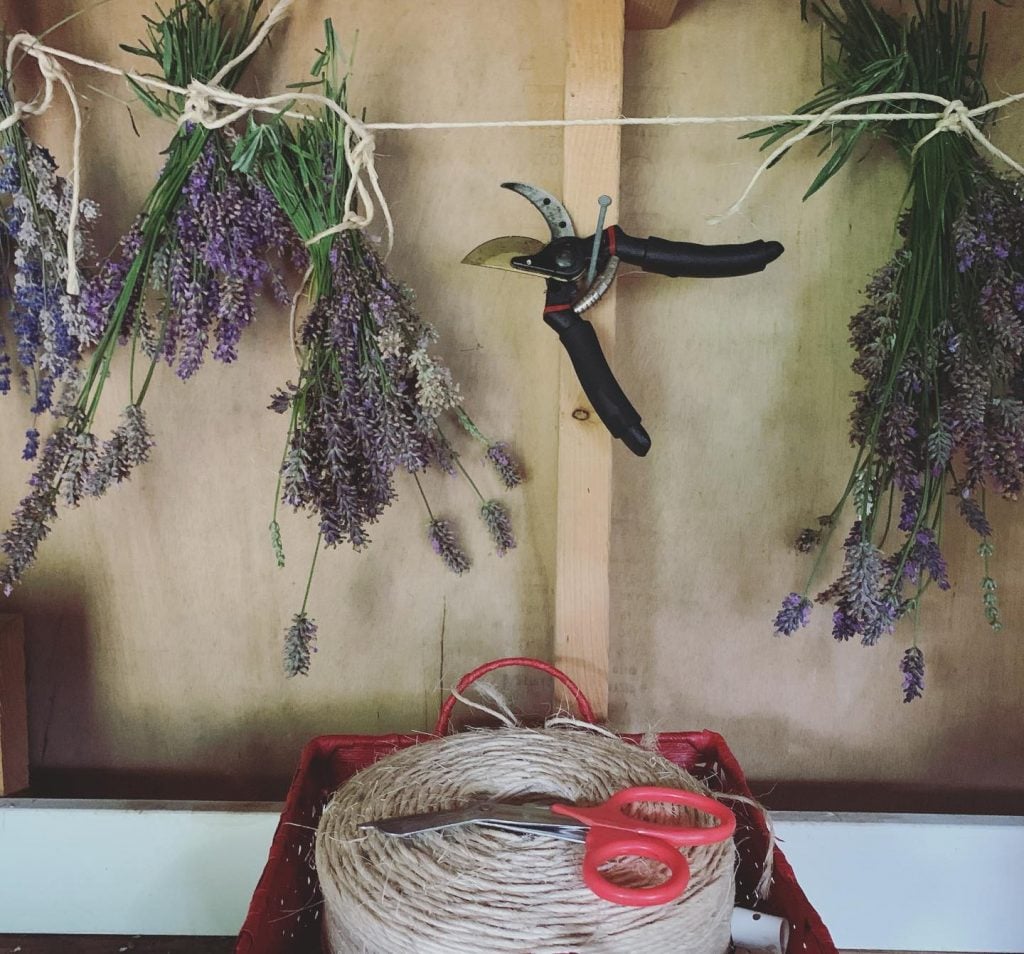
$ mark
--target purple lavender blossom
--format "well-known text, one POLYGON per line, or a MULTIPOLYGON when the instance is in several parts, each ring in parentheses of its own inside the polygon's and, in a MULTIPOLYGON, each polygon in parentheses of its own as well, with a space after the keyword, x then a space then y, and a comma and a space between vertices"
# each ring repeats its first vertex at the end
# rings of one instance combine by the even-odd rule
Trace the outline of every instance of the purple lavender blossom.
POLYGON ((290 410, 297 388, 289 381, 284 388, 278 388, 271 397, 271 402, 267 408, 279 414, 285 413, 290 410))
POLYGON ((36 469, 29 479, 30 491, 21 501, 13 516, 11 527, 0 536, 0 546, 8 561, 0 572, 0 586, 6 596, 10 596, 15 585, 20 582, 23 575, 35 561, 38 548, 49 533, 57 512, 55 504, 62 469, 75 436, 71 425, 57 429, 45 442, 36 469))
POLYGON ((40 433, 35 427, 26 430, 26 443, 22 453, 22 460, 34 460, 37 455, 39 447, 40 433))
POLYGON ((449 570, 458 575, 469 571, 471 563, 459 544, 453 528, 449 521, 440 519, 431 519, 428 523, 428 539, 434 552, 439 555, 449 570))
MULTIPOLYGON (((78 364, 84 342, 78 333, 81 323, 78 301, 67 294, 67 235, 71 204, 71 191, 66 181, 57 175, 55 162, 49 152, 30 140, 19 126, 7 133, 8 143, 0 148, 0 193, 8 201, 0 217, 0 242, 13 270, 13 280, 5 290, 10 300, 9 316, 14 335, 14 351, 24 389, 33 392, 32 414, 40 414, 50 409, 56 387, 78 364)), ((96 219, 99 208, 88 199, 80 203, 80 227, 76 235, 79 254, 90 249, 87 225, 96 219)), ((5 351, 0 362, 0 394, 10 390, 11 358, 5 351)))
POLYGON ((283 661, 285 673, 289 677, 308 674, 311 661, 311 654, 316 652, 317 625, 304 611, 294 615, 292 623, 286 632, 283 650, 283 661))
POLYGON ((921 528, 914 535, 912 540, 908 541, 907 554, 903 571, 906 578, 915 583, 920 583, 922 574, 926 572, 941 590, 946 590, 950 588, 947 572, 947 565, 936 541, 934 531, 929 528, 921 528))
POLYGON ((966 524, 981 537, 986 538, 992 536, 992 528, 983 509, 967 490, 956 493, 958 504, 958 509, 966 524))
POLYGON ((523 482, 524 476, 522 465, 512 453, 508 444, 504 442, 494 442, 489 444, 486 453, 487 458, 492 464, 507 489, 513 489, 523 482))
POLYGON ((812 606, 811 601, 800 594, 792 592, 783 600, 781 608, 775 617, 774 626, 774 635, 790 635, 799 629, 808 625, 812 606))
MULTIPOLYGON (((122 321, 121 338, 126 341, 138 320, 146 352, 153 358, 162 357, 184 381, 196 373, 210 352, 219 363, 235 362, 243 331, 253 323, 256 299, 266 287, 280 303, 289 297, 273 256, 304 264, 307 255, 292 226, 265 186, 252 177, 231 169, 221 136, 211 135, 188 173, 166 242, 154 251, 150 278, 163 293, 166 307, 149 314, 140 300, 131 304, 122 321)), ((137 223, 113 260, 107 263, 102 274, 83 291, 82 300, 91 337, 96 340, 108 324, 141 239, 141 223, 137 223)))
POLYGON ((122 411, 121 420, 108 439, 95 450, 93 461, 86 475, 82 489, 87 496, 101 497, 111 486, 127 481, 134 469, 149 460, 149 451, 155 444, 148 428, 142 408, 134 404, 128 406, 122 411))
POLYGON ((916 646, 912 646, 904 652, 900 665, 900 670, 903 676, 902 688, 904 704, 922 696, 924 691, 924 659, 922 651, 916 646))
POLYGON ((906 609, 898 595, 899 581, 891 578, 891 568, 877 547, 864 537, 859 520, 853 526, 844 544, 845 556, 843 571, 835 582, 817 597, 819 602, 835 602, 833 617, 833 637, 840 641, 845 641, 858 634, 865 645, 872 645, 894 629, 896 622, 906 609))
POLYGON ((480 510, 481 516, 495 545, 498 556, 503 556, 516 545, 509 514, 506 508, 496 500, 485 501, 480 510))
POLYGON ((819 528, 803 528, 796 538, 793 545, 797 552, 804 553, 812 552, 821 543, 823 530, 819 528))

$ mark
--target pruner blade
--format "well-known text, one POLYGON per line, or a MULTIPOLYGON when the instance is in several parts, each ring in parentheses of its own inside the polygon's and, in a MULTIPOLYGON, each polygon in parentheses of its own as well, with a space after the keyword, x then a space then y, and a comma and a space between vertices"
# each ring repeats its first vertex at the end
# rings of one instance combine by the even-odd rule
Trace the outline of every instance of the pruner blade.
POLYGON ((535 186, 517 182, 503 182, 501 186, 519 194, 531 202, 544 218, 550 230, 552 239, 564 237, 574 237, 576 233, 570 216, 560 200, 550 193, 535 186))
POLYGON ((521 271, 512 265, 512 259, 533 256, 544 248, 544 243, 532 238, 523 236, 503 236, 484 243, 476 247, 465 256, 462 263, 513 271, 521 271))

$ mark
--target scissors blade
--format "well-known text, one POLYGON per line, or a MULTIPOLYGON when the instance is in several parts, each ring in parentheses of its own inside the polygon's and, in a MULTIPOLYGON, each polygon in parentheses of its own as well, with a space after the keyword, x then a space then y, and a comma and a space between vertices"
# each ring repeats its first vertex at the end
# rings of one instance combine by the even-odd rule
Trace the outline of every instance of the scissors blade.
POLYGON ((358 824, 360 829, 375 829, 385 834, 401 837, 408 837, 419 833, 479 822, 481 813, 487 814, 487 803, 477 802, 453 811, 424 813, 378 819, 358 824))
POLYGON ((523 833, 546 834, 565 840, 583 841, 588 826, 552 812, 548 805, 539 803, 509 804, 487 800, 475 802, 452 811, 426 813, 380 819, 360 824, 359 829, 375 829, 391 836, 406 837, 424 832, 471 824, 475 824, 523 833))
POLYGON ((480 826, 493 829, 509 831, 518 834, 534 834, 570 842, 583 843, 586 839, 586 831, 583 827, 559 826, 541 826, 536 824, 507 822, 483 821, 480 826))

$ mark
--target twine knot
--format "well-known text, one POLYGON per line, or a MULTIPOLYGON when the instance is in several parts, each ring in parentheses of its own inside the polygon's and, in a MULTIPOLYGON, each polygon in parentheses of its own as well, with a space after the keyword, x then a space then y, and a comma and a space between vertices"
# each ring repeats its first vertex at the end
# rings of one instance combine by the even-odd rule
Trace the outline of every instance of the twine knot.
POLYGON ((178 126, 187 124, 198 125, 208 128, 215 128, 220 118, 217 108, 214 104, 210 89, 200 81, 194 79, 186 86, 186 94, 182 111, 178 119, 178 126))
POLYGON ((935 124, 934 132, 952 132, 958 134, 968 133, 974 125, 970 111, 961 100, 957 99, 948 103, 943 112, 941 117, 935 124))

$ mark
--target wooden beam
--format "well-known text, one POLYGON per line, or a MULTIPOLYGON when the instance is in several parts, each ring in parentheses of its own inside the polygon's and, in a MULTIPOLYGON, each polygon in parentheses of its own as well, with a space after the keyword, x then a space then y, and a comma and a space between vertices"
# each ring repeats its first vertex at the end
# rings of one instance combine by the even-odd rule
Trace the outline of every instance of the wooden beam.
POLYGON ((668 26, 671 21, 679 0, 626 0, 625 13, 625 25, 627 29, 632 30, 660 29, 668 26))
POLYGON ((0 795, 10 794, 28 788, 28 744, 26 687, 22 617, 13 615, 0 615, 0 795))
MULTIPOLYGON (((606 718, 608 703, 609 608, 609 566, 612 454, 611 438, 583 393, 565 352, 560 358, 560 381, 554 660, 585 691, 599 718, 606 718)), ((617 116, 621 113, 623 89, 624 0, 567 0, 568 61, 566 70, 565 119, 617 116)), ((609 194, 617 204, 619 188, 620 127, 568 127, 565 132, 563 198, 580 234, 593 232, 600 194, 609 194)), ((606 354, 611 362, 615 327, 615 295, 613 289, 586 317, 594 323, 606 354)), ((614 224, 617 206, 613 203, 606 224, 614 224)))

